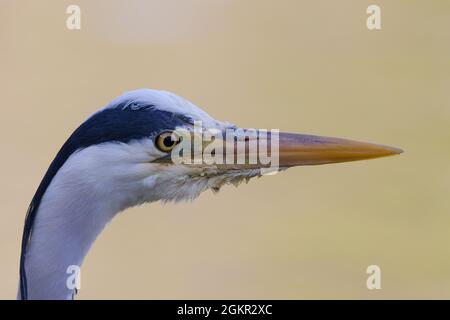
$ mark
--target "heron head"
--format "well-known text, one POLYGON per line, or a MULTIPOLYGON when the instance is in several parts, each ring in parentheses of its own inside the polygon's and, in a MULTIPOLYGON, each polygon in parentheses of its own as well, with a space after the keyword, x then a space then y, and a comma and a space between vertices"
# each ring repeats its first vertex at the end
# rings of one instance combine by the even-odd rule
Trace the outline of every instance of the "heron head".
POLYGON ((360 160, 399 154, 401 150, 396 148, 344 139, 301 134, 285 133, 274 130, 241 129, 230 123, 215 120, 206 113, 188 101, 169 92, 143 89, 129 92, 117 98, 104 108, 94 114, 76 130, 68 142, 78 145, 78 149, 70 157, 60 171, 64 171, 76 181, 88 181, 96 187, 94 192, 115 193, 111 198, 122 198, 122 207, 155 201, 173 201, 193 199, 208 188, 217 191, 225 184, 236 184, 264 174, 270 174, 295 166, 333 163, 360 160))

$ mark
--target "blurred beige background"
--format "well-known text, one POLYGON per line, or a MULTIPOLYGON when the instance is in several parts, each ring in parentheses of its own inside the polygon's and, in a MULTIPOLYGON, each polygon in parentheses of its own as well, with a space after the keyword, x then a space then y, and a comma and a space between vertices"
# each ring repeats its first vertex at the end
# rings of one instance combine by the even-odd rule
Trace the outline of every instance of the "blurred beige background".
POLYGON ((0 195, 0 299, 16 298, 20 239, 25 212, 41 178, 62 143, 87 116, 124 91, 144 87, 170 90, 189 99, 213 116, 246 127, 269 128, 345 137, 399 146, 407 152, 399 157, 345 164, 291 169, 284 173, 251 181, 248 185, 226 187, 217 195, 207 192, 193 203, 163 205, 155 203, 132 209, 116 217, 97 240, 83 264, 80 299, 105 298, 289 298, 369 298, 450 298, 450 2, 441 1, 293 1, 257 0, 81 1, 26 1, 0 0, 1 174, 0 195), (366 30, 366 7, 374 2, 382 7, 382 31, 366 30), (370 291, 366 288, 366 268, 375 263, 382 269, 382 289, 370 291), (82 11, 82 30, 66 30, 67 5, 78 4, 82 11))

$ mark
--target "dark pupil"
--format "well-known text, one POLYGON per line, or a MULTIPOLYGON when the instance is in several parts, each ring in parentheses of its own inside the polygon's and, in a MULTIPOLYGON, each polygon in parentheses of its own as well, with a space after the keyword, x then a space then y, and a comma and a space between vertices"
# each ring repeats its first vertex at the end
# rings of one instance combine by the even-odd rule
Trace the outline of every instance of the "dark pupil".
POLYGON ((171 136, 168 136, 164 138, 163 142, 164 146, 169 147, 174 146, 172 145, 176 142, 173 141, 171 136))

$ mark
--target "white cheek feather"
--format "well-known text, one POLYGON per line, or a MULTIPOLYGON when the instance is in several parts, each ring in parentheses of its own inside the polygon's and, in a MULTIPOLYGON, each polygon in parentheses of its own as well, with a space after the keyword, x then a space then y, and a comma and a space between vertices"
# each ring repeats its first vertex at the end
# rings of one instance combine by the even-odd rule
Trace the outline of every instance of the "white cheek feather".
POLYGON ((72 198, 78 193, 88 193, 97 197, 95 203, 106 202, 113 210, 120 211, 133 206, 148 202, 163 201, 189 201, 195 199, 204 191, 210 189, 216 192, 225 184, 239 185, 243 181, 247 181, 253 177, 260 176, 260 169, 254 169, 239 171, 223 171, 209 167, 192 167, 184 165, 150 163, 155 159, 164 155, 155 148, 151 139, 143 139, 126 143, 106 143, 89 147, 73 154, 60 170, 48 189, 55 199, 64 199, 67 192, 73 193, 72 198))
POLYGON ((223 185, 230 184, 237 186, 244 181, 248 182, 252 177, 261 176, 260 169, 252 169, 236 172, 230 171, 226 172, 209 168, 194 168, 182 165, 170 165, 168 166, 160 166, 153 176, 149 178, 153 184, 157 185, 157 190, 152 190, 162 202, 167 202, 192 201, 204 191, 210 189, 214 192, 218 192, 223 185))
POLYGON ((182 165, 150 163, 155 159, 164 155, 155 148, 152 139, 144 139, 126 143, 107 143, 89 147, 72 155, 57 175, 62 178, 55 177, 54 187, 69 190, 84 189, 106 200, 118 211, 148 202, 162 201, 167 202, 190 201, 196 198, 204 191, 211 189, 216 193, 224 184, 232 184, 236 186, 243 182, 260 175, 260 169, 254 169, 239 171, 226 171, 215 169, 211 167, 195 167, 182 165))

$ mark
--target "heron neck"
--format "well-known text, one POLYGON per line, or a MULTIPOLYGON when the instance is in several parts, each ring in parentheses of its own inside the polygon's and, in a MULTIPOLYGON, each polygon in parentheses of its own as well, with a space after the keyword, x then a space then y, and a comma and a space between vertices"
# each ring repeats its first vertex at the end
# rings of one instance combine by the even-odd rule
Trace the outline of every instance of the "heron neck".
POLYGON ((55 176, 43 197, 37 213, 28 250, 26 255, 25 266, 27 277, 28 299, 72 299, 75 291, 73 286, 74 273, 81 265, 88 251, 98 235, 117 212, 121 210, 121 204, 117 202, 117 198, 95 189, 95 184, 83 177, 79 177, 63 172, 55 176))

